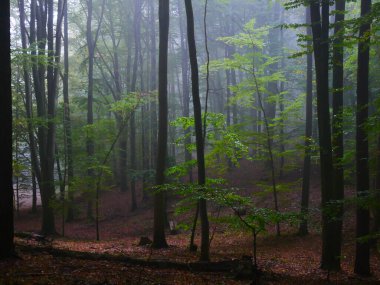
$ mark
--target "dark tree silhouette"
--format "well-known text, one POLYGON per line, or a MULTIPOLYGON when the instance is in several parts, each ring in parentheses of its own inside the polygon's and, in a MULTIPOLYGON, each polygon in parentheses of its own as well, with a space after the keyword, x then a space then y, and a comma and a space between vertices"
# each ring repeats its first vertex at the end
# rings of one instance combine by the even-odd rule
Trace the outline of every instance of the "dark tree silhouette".
MULTIPOLYGON (((141 29, 141 6, 142 4, 140 0, 135 0, 134 3, 135 7, 134 20, 134 33, 135 49, 133 66, 132 73, 132 78, 130 90, 132 92, 136 92, 137 75, 138 75, 139 58, 141 51, 141 41, 140 37, 141 29)), ((131 169, 135 171, 137 167, 136 156, 136 123, 135 112, 132 112, 130 119, 130 153, 131 169)), ((136 184, 135 180, 136 178, 132 176, 131 179, 131 211, 137 210, 136 189, 136 184)), ((140 65, 140 70, 142 67, 140 65)))
POLYGON ((20 17, 20 27, 21 39, 23 51, 23 74, 25 97, 25 102, 26 116, 28 119, 27 127, 28 129, 28 136, 30 148, 31 164, 32 168, 33 180, 33 195, 32 212, 36 214, 37 208, 37 195, 35 179, 36 181, 36 178, 39 184, 41 181, 40 165, 37 154, 37 147, 34 130, 32 122, 33 115, 32 96, 32 92, 29 68, 28 62, 27 45, 27 32, 25 22, 25 9, 24 0, 18 1, 20 17))
MULTIPOLYGON (((332 100, 333 104, 332 129, 333 160, 334 166, 334 188, 332 200, 339 201, 344 198, 344 172, 342 163, 343 155, 343 108, 344 68, 344 56, 343 41, 345 10, 345 0, 337 0, 335 6, 335 21, 333 49, 333 96, 332 100)), ((337 210, 337 214, 334 218, 335 229, 335 235, 334 251, 337 256, 341 256, 342 232, 342 220, 343 209, 341 203, 336 203, 337 210)), ((338 258, 338 262, 340 263, 340 258, 338 258)))
MULTIPOLYGON (((158 141, 157 163, 156 172, 156 185, 161 185, 165 183, 165 174, 167 150, 168 122, 168 110, 167 87, 168 78, 167 74, 168 70, 168 47, 169 25, 169 0, 160 0, 159 3, 159 74, 158 82, 159 86, 158 94, 159 98, 159 118, 158 141)), ((153 242, 152 247, 157 248, 162 248, 167 247, 167 244, 165 236, 165 196, 164 192, 160 191, 154 195, 154 225, 153 242)))
POLYGON ((70 185, 72 184, 74 177, 73 154, 73 149, 72 132, 70 112, 69 87, 69 40, 68 17, 68 2, 69 1, 65 0, 64 11, 64 50, 64 63, 63 86, 64 112, 64 130, 65 138, 64 142, 66 146, 66 154, 65 152, 67 163, 67 182, 69 186, 68 191, 69 202, 67 210, 67 221, 72 221, 74 218, 73 199, 74 201, 73 192, 74 191, 70 191, 70 185))
MULTIPOLYGON (((370 39, 369 35, 371 23, 368 18, 364 18, 371 12, 371 0, 361 0, 361 17, 364 19, 360 27, 359 35, 363 40, 359 41, 358 48, 357 86, 357 102, 356 125, 356 170, 357 196, 360 198, 368 196, 369 190, 369 169, 368 134, 366 128, 366 123, 368 119, 369 85, 369 47, 370 39)), ((366 275, 370 274, 370 246, 368 241, 364 241, 357 240, 356 244, 355 273, 366 275)), ((369 209, 363 208, 359 205, 357 209, 357 216, 356 220, 357 224, 356 235, 357 239, 369 235, 370 225, 369 221, 370 216, 369 209)))
MULTIPOLYGON (((87 14, 86 31, 86 35, 88 54, 88 78, 87 101, 87 122, 88 126, 92 126, 94 122, 93 106, 94 74, 94 67, 95 51, 102 21, 103 19, 105 4, 105 0, 102 1, 100 13, 100 18, 98 19, 98 23, 97 28, 95 32, 95 37, 93 34, 93 1, 89 0, 87 3, 87 14)), ((92 160, 95 154, 95 143, 91 134, 87 138, 86 145, 87 155, 89 160, 92 160)), ((93 217, 93 206, 92 199, 88 199, 87 216, 91 220, 93 217)), ((89 178, 94 178, 94 172, 90 167, 87 172, 89 178)))
POLYGON ((0 89, 2 90, 0 98, 0 122, 1 126, 0 131, 0 155, 1 159, 0 168, 0 258, 10 257, 14 255, 13 226, 13 210, 12 155, 12 101, 11 78, 10 40, 10 1, 6 0, 0 2, 0 67, 0 89))
MULTIPOLYGON (((300 224, 299 233, 301 235, 308 235, 308 223, 307 216, 309 209, 310 178, 311 158, 311 153, 310 149, 312 136, 313 103, 312 105, 313 93, 313 88, 312 84, 313 76, 313 57, 312 53, 307 53, 307 65, 306 94, 306 116, 305 139, 305 152, 304 157, 303 176, 301 206, 301 213, 303 216, 300 224)), ((310 8, 306 6, 306 24, 311 25, 310 12, 310 8)), ((312 33, 311 29, 309 25, 306 29, 307 36, 311 37, 312 33)), ((308 45, 313 44, 309 40, 308 45)))
POLYGON ((321 181, 322 219, 322 253, 321 268, 329 270, 338 270, 340 267, 339 254, 336 250, 336 240, 335 231, 336 223, 333 222, 326 208, 333 199, 334 188, 331 134, 331 127, 329 105, 329 13, 330 1, 326 0, 320 1, 311 1, 310 6, 313 40, 316 74, 317 100, 318 129, 319 135, 320 157, 321 181))
MULTIPOLYGON (((188 46, 190 60, 192 87, 192 93, 194 113, 195 126, 197 155, 198 177, 198 185, 205 185, 206 181, 205 163, 204 154, 204 142, 202 128, 202 121, 201 106, 199 92, 199 78, 197 56, 194 27, 194 18, 191 0, 185 0, 185 4, 187 19, 187 24, 188 46)), ((199 204, 199 212, 201 223, 201 250, 200 261, 209 261, 209 226, 207 210, 207 203, 205 199, 200 199, 199 204)))

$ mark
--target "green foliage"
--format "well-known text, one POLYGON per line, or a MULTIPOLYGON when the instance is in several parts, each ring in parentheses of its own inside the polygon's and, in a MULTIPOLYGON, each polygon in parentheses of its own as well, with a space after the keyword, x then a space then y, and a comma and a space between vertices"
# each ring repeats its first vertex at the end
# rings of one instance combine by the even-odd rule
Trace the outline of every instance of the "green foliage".
MULTIPOLYGON (((235 165, 238 165, 240 159, 248 155, 248 148, 243 141, 241 135, 233 128, 227 127, 225 116, 220 113, 212 113, 208 112, 206 116, 206 146, 208 150, 206 157, 206 167, 214 169, 220 173, 225 171, 227 168, 227 159, 235 165)), ((187 136, 194 136, 194 121, 192 118, 180 117, 170 123, 172 126, 181 128, 184 130, 192 130, 192 132, 179 137, 176 141, 178 145, 184 142, 187 136)), ((195 159, 172 167, 167 170, 167 175, 179 177, 186 175, 192 167, 196 165, 195 159)), ((195 144, 191 144, 187 146, 188 151, 193 151, 195 148, 195 144)))
POLYGON ((145 104, 146 104, 154 100, 156 94, 154 93, 149 93, 131 92, 133 93, 129 93, 122 97, 122 99, 111 104, 109 110, 109 111, 113 112, 119 116, 121 117, 122 121, 126 121, 131 113, 132 112, 139 106, 145 104))
POLYGON ((224 187, 224 181, 220 180, 209 181, 208 185, 186 184, 168 184, 154 187, 155 191, 169 191, 174 193, 183 197, 177 205, 176 211, 176 215, 180 215, 194 208, 195 203, 200 199, 205 199, 217 205, 231 209, 236 214, 227 216, 223 216, 217 219, 218 222, 229 224, 232 228, 244 229, 258 233, 266 231, 268 226, 273 225, 279 222, 286 222, 295 225, 300 221, 301 215, 298 213, 289 212, 285 213, 278 212, 268 208, 257 208, 250 197, 246 197, 239 194, 240 189, 224 187), (247 214, 243 216, 239 214, 239 209, 247 209, 247 214))

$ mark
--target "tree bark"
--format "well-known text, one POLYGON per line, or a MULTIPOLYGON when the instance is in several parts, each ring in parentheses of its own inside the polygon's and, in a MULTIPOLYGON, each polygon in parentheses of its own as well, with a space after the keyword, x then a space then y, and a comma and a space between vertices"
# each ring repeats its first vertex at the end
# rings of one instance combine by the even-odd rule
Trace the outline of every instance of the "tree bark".
MULTIPOLYGON (((156 169, 156 186, 163 185, 165 182, 165 175, 167 151, 168 121, 168 108, 167 89, 168 75, 167 77, 168 69, 168 47, 169 25, 169 0, 159 0, 159 74, 158 80, 159 86, 158 95, 159 93, 159 116, 157 164, 156 169)), ((154 230, 152 248, 163 248, 168 246, 165 237, 165 196, 164 192, 160 191, 154 195, 154 230)))
MULTIPOLYGON (((93 108, 93 94, 94 80, 93 76, 94 72, 94 67, 95 51, 100 29, 103 18, 104 9, 105 5, 105 0, 102 1, 100 16, 94 38, 92 29, 93 11, 93 0, 87 0, 87 12, 86 33, 86 37, 88 53, 88 79, 87 102, 87 124, 91 129, 94 123, 93 108)), ((86 142, 86 149, 87 153, 88 161, 91 164, 95 154, 95 144, 91 132, 94 131, 90 129, 90 133, 87 137, 86 142)), ((87 219, 93 219, 93 202, 91 198, 87 199, 87 219)), ((91 179, 89 180, 94 180, 95 175, 93 170, 89 167, 87 171, 87 176, 91 179)), ((93 185, 88 185, 88 187, 93 187, 93 185)))
MULTIPOLYGON (((155 12, 155 0, 150 0, 150 18, 149 22, 150 38, 150 66, 151 70, 150 75, 150 91, 155 91, 157 88, 157 59, 156 52, 157 54, 156 45, 156 35, 155 12)), ((151 168, 154 168, 155 166, 157 155, 157 111, 157 104, 154 99, 150 104, 150 116, 151 133, 150 137, 151 141, 151 151, 150 149, 151 157, 151 168)))
MULTIPOLYGON (((135 47, 134 60, 132 74, 131 88, 130 91, 132 92, 136 92, 136 88, 138 68, 139 58, 141 47, 140 30, 141 32, 141 0, 135 0, 134 3, 135 7, 134 20, 134 33, 135 47)), ((135 171, 137 170, 136 155, 136 123, 135 112, 132 112, 130 119, 130 151, 131 165, 131 169, 135 171)), ((137 209, 136 190, 136 175, 137 174, 133 173, 131 179, 131 211, 135 211, 137 209)))
POLYGON ((12 98, 11 79, 10 34, 10 1, 6 0, 0 2, 0 67, 0 87, 3 93, 0 97, 0 123, 2 127, 0 129, 0 155, 1 159, 0 168, 0 234, 0 259, 10 257, 14 255, 14 244, 13 237, 14 233, 13 216, 13 184, 12 180, 13 176, 12 169, 12 98))
POLYGON ((316 1, 310 2, 310 7, 312 27, 316 73, 317 99, 318 130, 319 134, 320 156, 321 173, 322 227, 322 247, 321 268, 329 270, 338 270, 340 266, 338 252, 333 252, 336 248, 335 231, 335 226, 327 212, 327 207, 333 198, 332 194, 334 190, 332 153, 330 116, 329 105, 329 45, 328 41, 329 37, 329 0, 324 0, 320 3, 316 1))
MULTIPOLYGON (((369 50, 370 38, 369 33, 371 29, 371 22, 364 18, 371 12, 371 0, 361 0, 361 16, 364 20, 361 25, 359 32, 360 39, 358 46, 357 88, 356 135, 356 184, 358 198, 366 198, 369 194, 369 163, 368 140, 368 134, 366 128, 368 117, 369 87, 369 50)), ((370 245, 368 241, 364 241, 356 240, 356 247, 355 266, 354 270, 356 274, 366 275, 370 275, 370 245)), ((369 235, 370 231, 370 214, 368 209, 358 205, 356 217, 356 239, 369 235)))
MULTIPOLYGON (((187 58, 187 54, 188 52, 186 47, 186 43, 184 22, 182 17, 182 11, 181 0, 178 1, 178 6, 180 18, 180 27, 181 49, 181 63, 182 85, 182 104, 183 108, 182 113, 183 117, 190 117, 190 98, 189 77, 188 73, 189 69, 189 66, 187 58)), ((185 161, 186 163, 192 159, 192 155, 188 148, 191 143, 191 137, 190 132, 191 130, 189 128, 184 131, 185 139, 184 143, 185 161)), ((192 169, 189 169, 189 181, 192 182, 193 178, 192 169)))
MULTIPOLYGON (((304 144, 305 148, 304 160, 303 173, 303 177, 301 199, 301 221, 299 231, 299 235, 308 235, 308 222, 309 202, 310 184, 311 152, 310 148, 312 137, 313 113, 313 106, 312 102, 313 98, 313 88, 312 84, 313 76, 313 58, 312 53, 307 53, 307 67, 306 90, 306 117, 305 136, 305 140, 304 144)), ((310 13, 310 8, 306 6, 306 23, 309 25, 311 24, 310 13)), ((312 31, 308 25, 306 33, 308 37, 312 37, 312 31)), ((308 40, 308 47, 313 43, 308 40)))
MULTIPOLYGON (((93 5, 93 0, 87 0, 87 15, 86 34, 88 54, 88 78, 87 101, 87 126, 92 127, 94 122, 93 115, 93 82, 94 58, 95 42, 93 38, 92 29, 93 5)), ((95 147, 93 139, 92 134, 88 134, 86 141, 86 147, 87 155, 89 162, 93 159, 95 152, 95 147)), ((93 202, 91 198, 88 198, 87 203, 87 219, 93 219, 93 202)), ((87 171, 87 175, 91 180, 94 179, 94 174, 93 170, 89 167, 87 171)), ((90 185, 87 187, 92 188, 90 185)))
MULTIPOLYGON (((342 163, 344 149, 343 148, 343 104, 344 72, 344 57, 343 40, 344 26, 345 0, 337 0, 335 10, 336 10, 335 19, 333 55, 333 96, 332 101, 333 105, 332 128, 333 161, 334 165, 334 191, 332 199, 339 202, 335 203, 336 211, 336 215, 334 216, 335 232, 335 249, 333 250, 337 256, 341 256, 342 234, 342 223, 343 207, 341 203, 344 198, 344 171, 342 163)), ((340 269, 340 258, 338 258, 339 266, 340 269)))
MULTIPOLYGON (((196 138, 197 159, 198 171, 198 185, 205 185, 206 181, 206 176, 204 154, 204 142, 202 128, 202 121, 201 106, 199 92, 199 77, 198 68, 196 47, 194 25, 194 20, 192 4, 191 0, 185 0, 185 4, 187 19, 187 24, 188 46, 191 70, 193 107, 194 111, 195 128, 196 138)), ((207 210, 207 203, 205 199, 200 199, 199 204, 201 227, 201 248, 200 261, 207 261, 210 259, 209 254, 209 226, 207 210)))
POLYGON ((74 177, 73 154, 72 130, 71 127, 70 106, 69 95, 69 53, 68 51, 69 47, 68 24, 68 2, 69 1, 65 0, 64 11, 64 66, 63 87, 64 109, 64 127, 66 150, 67 169, 68 201, 67 214, 66 221, 72 221, 74 218, 74 214, 73 205, 74 195, 73 191, 70 186, 73 181, 74 177))

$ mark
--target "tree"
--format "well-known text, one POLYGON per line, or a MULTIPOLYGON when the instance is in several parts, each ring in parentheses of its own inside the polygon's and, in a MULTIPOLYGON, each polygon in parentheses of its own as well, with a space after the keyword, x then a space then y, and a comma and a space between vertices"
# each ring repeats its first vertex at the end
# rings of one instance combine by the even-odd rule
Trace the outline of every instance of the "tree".
POLYGON ((335 269, 339 269, 340 263, 336 245, 335 227, 336 223, 333 222, 326 209, 334 197, 333 165, 332 156, 331 129, 329 105, 329 11, 330 1, 326 0, 320 1, 310 1, 310 7, 311 21, 316 73, 317 103, 318 129, 319 133, 320 160, 321 182, 322 218, 322 253, 321 268, 330 270, 335 269))
MULTIPOLYGON (((150 13, 149 17, 150 45, 150 85, 149 87, 150 91, 155 91, 157 88, 157 63, 156 34, 155 11, 155 0, 150 0, 149 3, 150 13)), ((155 100, 151 100, 150 109, 151 114, 150 121, 151 133, 150 137, 151 141, 151 149, 150 154, 151 164, 151 168, 154 168, 154 164, 156 163, 157 151, 157 108, 157 104, 155 100)))
MULTIPOLYGON (((371 23, 367 17, 371 10, 371 0, 361 0, 361 15, 362 21, 359 30, 359 34, 360 40, 358 46, 357 84, 357 99, 356 122, 356 186, 358 198, 368 197, 369 191, 369 162, 368 139, 368 134, 366 128, 368 117, 369 87, 369 51, 371 23)), ((356 217, 356 246, 355 267, 354 271, 359 274, 366 275, 370 274, 370 246, 368 240, 361 241, 360 238, 365 238, 369 234, 370 216, 369 209, 365 208, 361 205, 358 205, 356 217)))
MULTIPOLYGON (((202 129, 202 121, 201 106, 199 92, 199 78, 196 47, 194 25, 194 18, 192 4, 191 0, 185 0, 185 4, 187 19, 187 25, 188 47, 190 60, 191 72, 192 92, 194 115, 196 140, 198 175, 198 184, 202 186, 206 184, 206 176, 204 154, 204 141, 202 129)), ((199 212, 201 223, 201 250, 200 261, 209 261, 209 226, 206 200, 202 198, 199 201, 199 212)))
MULTIPOLYGON (((100 29, 103 18, 104 9, 105 5, 105 0, 102 1, 101 11, 100 18, 98 21, 98 25, 95 34, 95 38, 93 35, 92 25, 93 17, 93 1, 89 0, 87 3, 87 18, 86 35, 88 54, 88 78, 87 101, 87 124, 90 128, 94 123, 93 114, 93 98, 94 76, 93 77, 94 69, 94 65, 95 51, 100 29)), ((91 129, 87 137, 86 146, 87 154, 90 165, 94 158, 95 150, 95 146, 91 131, 91 129)), ((91 199, 88 200, 87 217, 91 219, 94 217, 93 216, 92 202, 91 199)), ((94 175, 93 169, 89 167, 87 172, 90 179, 93 179, 94 175)))
MULTIPOLYGON (((165 181, 166 158, 167 154, 168 119, 167 85, 168 77, 167 75, 168 71, 168 47, 169 25, 169 0, 159 0, 159 70, 158 68, 159 76, 158 80, 159 85, 158 96, 159 112, 158 135, 157 163, 156 168, 156 185, 163 185, 165 181)), ((154 230, 152 247, 157 248, 162 248, 167 247, 165 235, 165 195, 163 191, 160 191, 154 195, 154 230)))
MULTIPOLYGON (((337 0, 335 5, 335 20, 333 48, 333 96, 332 101, 333 105, 332 128, 333 164, 334 162, 334 191, 332 199, 337 201, 334 206, 337 207, 335 217, 334 215, 335 231, 335 241, 334 245, 335 249, 333 250, 338 257, 341 256, 342 232, 342 218, 343 212, 342 201, 344 197, 344 171, 342 162, 344 153, 343 144, 343 110, 344 66, 344 50, 343 46, 345 9, 345 0, 337 0)), ((340 258, 338 258, 338 262, 340 263, 340 258)))
MULTIPOLYGON (((135 8, 134 17, 134 31, 135 49, 133 66, 132 73, 132 78, 130 92, 136 92, 136 88, 139 58, 141 53, 141 41, 140 37, 141 29, 141 12, 142 6, 141 0, 135 0, 134 3, 135 8)), ((135 171, 137 166, 136 159, 136 132, 135 113, 132 113, 130 120, 130 147, 131 169, 135 171)), ((137 210, 136 191, 136 185, 135 180, 136 178, 132 176, 131 181, 131 201, 132 199, 131 207, 131 211, 137 210)), ((142 65, 139 67, 142 69, 142 65)))
POLYGON ((64 140, 66 152, 65 152, 67 163, 67 175, 68 191, 69 203, 67 211, 67 221, 71 221, 74 219, 73 200, 74 200, 73 193, 70 186, 72 184, 74 177, 73 154, 73 149, 72 132, 70 112, 69 87, 69 40, 68 17, 68 7, 67 0, 65 0, 64 9, 64 63, 63 86, 64 112, 64 140))
POLYGON ((0 129, 0 154, 1 158, 0 171, 0 259, 14 255, 13 226, 13 184, 12 180, 13 176, 12 169, 12 104, 11 73, 10 40, 10 1, 0 1, 0 67, 0 87, 2 91, 0 98, 0 122, 2 127, 0 129))
POLYGON ((61 0, 55 5, 54 1, 50 0, 43 3, 40 1, 32 0, 30 4, 31 13, 30 18, 30 44, 32 48, 32 69, 34 89, 36 99, 37 111, 37 115, 42 123, 38 124, 37 136, 41 175, 40 184, 40 188, 43 214, 42 219, 42 227, 41 231, 46 234, 56 234, 55 225, 54 210, 51 204, 55 197, 54 173, 56 125, 55 121, 59 71, 61 48, 63 9, 64 2, 61 0))
POLYGON ((30 72, 28 64, 27 41, 27 30, 25 24, 25 9, 24 0, 19 0, 18 2, 20 17, 20 28, 21 40, 23 52, 23 74, 25 97, 25 103, 26 115, 28 122, 27 129, 28 127, 28 136, 30 148, 31 163, 33 180, 33 203, 32 212, 37 212, 36 203, 37 198, 35 180, 37 180, 40 185, 41 181, 40 164, 38 159, 36 141, 35 137, 35 133, 32 122, 33 116, 32 89, 30 77, 30 72))
MULTIPOLYGON (((307 62, 306 95, 306 113, 305 136, 305 149, 303 169, 303 174, 301 200, 301 209, 302 219, 300 224, 299 233, 300 235, 304 235, 308 234, 308 222, 307 217, 309 205, 310 181, 311 154, 311 149, 310 151, 312 136, 312 128, 313 106, 312 102, 313 96, 313 88, 312 84, 313 76, 313 57, 311 51, 307 55, 307 62)), ((310 8, 306 6, 306 23, 309 25, 311 24, 310 13, 310 8)), ((306 32, 307 36, 311 37, 312 33, 311 29, 308 25, 306 32)), ((310 46, 312 42, 308 41, 308 46, 310 46)))

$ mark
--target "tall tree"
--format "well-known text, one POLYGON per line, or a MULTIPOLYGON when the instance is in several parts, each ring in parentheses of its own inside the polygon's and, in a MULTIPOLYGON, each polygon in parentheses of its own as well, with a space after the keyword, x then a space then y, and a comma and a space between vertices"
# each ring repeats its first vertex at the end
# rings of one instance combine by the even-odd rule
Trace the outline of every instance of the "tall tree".
MULTIPOLYGON (((32 48, 31 53, 33 84, 36 101, 37 115, 40 119, 46 120, 46 95, 45 80, 46 68, 43 60, 40 61, 36 58, 44 58, 46 51, 46 10, 43 5, 38 5, 36 0, 32 0, 30 4, 31 13, 30 14, 30 45, 32 48)), ((49 201, 52 197, 50 192, 49 181, 47 181, 47 163, 46 165, 47 158, 46 149, 47 131, 43 123, 37 126, 37 137, 40 162, 40 179, 39 183, 41 196, 42 210, 42 231, 46 232, 48 231, 55 232, 54 219, 54 213, 49 205, 49 201)), ((25 13, 20 13, 21 18, 25 13)))
MULTIPOLYGON (((182 115, 185 117, 189 117, 190 113, 190 108, 189 75, 188 77, 189 66, 187 58, 186 40, 184 28, 184 20, 182 16, 183 12, 183 7, 184 6, 180 5, 181 1, 178 1, 178 6, 180 18, 180 28, 181 50, 181 63, 182 85, 182 115)), ((184 131, 185 139, 184 144, 185 158, 185 162, 189 162, 192 158, 192 154, 188 149, 188 147, 191 143, 190 129, 188 128, 184 131)), ((189 173, 189 179, 192 183, 192 171, 190 168, 189 173)))
MULTIPOLYGON (((312 135, 312 128, 313 106, 312 102, 313 96, 313 88, 312 84, 313 76, 313 57, 311 51, 307 55, 307 67, 306 90, 306 115, 305 138, 305 149, 303 171, 303 178, 301 198, 301 209, 302 219, 300 225, 299 231, 300 235, 304 235, 308 234, 308 222, 307 217, 309 205, 310 181, 311 155, 311 150, 310 150, 312 135)), ((312 33, 310 25, 311 24, 310 13, 310 8, 306 6, 306 22, 308 26, 306 30, 307 37, 312 37, 312 33)), ((312 45, 311 41, 308 41, 308 46, 312 45)))
POLYGON ((0 98, 0 123, 2 127, 0 129, 0 155, 1 159, 0 168, 0 255, 0 259, 14 255, 13 227, 13 194, 12 151, 12 104, 11 73, 10 40, 10 1, 6 0, 0 2, 0 67, 0 88, 2 91, 0 98))
MULTIPOLYGON (((168 100, 167 96, 168 70, 168 48, 169 26, 169 0, 159 0, 159 66, 158 70, 159 74, 158 81, 159 86, 158 95, 159 110, 158 137, 158 147, 156 173, 156 185, 163 185, 165 182, 165 175, 167 151, 168 121, 168 100)), ((167 247, 167 244, 165 236, 165 195, 163 191, 160 191, 154 195, 154 225, 153 242, 152 247, 157 248, 162 248, 167 247)))
MULTIPOLYGON (((141 0, 135 0, 134 3, 135 8, 134 17, 134 31, 135 49, 133 66, 132 73, 132 78, 130 90, 132 92, 136 92, 136 87, 138 71, 140 52, 141 54, 141 41, 140 37, 141 29, 141 4, 142 6, 141 0)), ((130 119, 130 141, 131 169, 135 171, 137 167, 136 156, 136 128, 135 124, 136 119, 135 116, 135 112, 132 112, 130 119)), ((136 179, 132 174, 131 181, 131 210, 133 211, 137 209, 136 190, 136 179)), ((142 66, 139 67, 142 68, 142 66)))
MULTIPOLYGON (((202 128, 202 121, 201 106, 199 92, 199 78, 197 56, 194 25, 194 18, 192 4, 191 0, 185 0, 185 4, 187 19, 187 24, 188 46, 191 70, 192 94, 195 126, 197 155, 198 177, 198 184, 202 186, 206 184, 206 177, 204 153, 204 142, 202 128)), ((207 203, 205 199, 200 199, 199 204, 199 211, 201 222, 201 248, 200 261, 209 261, 209 226, 207 208, 207 203)))
MULTIPOLYGON (((88 78, 87 101, 87 125, 92 126, 94 122, 93 107, 93 102, 94 76, 93 78, 94 71, 94 67, 95 51, 98 38, 103 17, 104 10, 105 4, 105 0, 102 1, 100 17, 98 20, 98 24, 94 37, 92 25, 93 21, 93 1, 89 0, 87 3, 87 14, 86 31, 86 35, 88 54, 88 78)), ((86 145, 87 155, 89 159, 89 164, 91 161, 94 157, 95 153, 95 144, 91 133, 87 138, 86 145)), ((87 213, 87 217, 93 219, 93 208, 91 198, 88 201, 87 213)), ((91 167, 89 167, 87 173, 88 177, 92 180, 94 176, 94 173, 91 167)))
POLYGON ((333 222, 326 208, 333 199, 334 188, 331 134, 331 127, 329 105, 329 16, 330 1, 326 0, 320 1, 310 1, 311 22, 313 38, 313 44, 315 61, 316 75, 317 101, 318 130, 319 134, 320 158, 321 180, 322 232, 322 247, 321 268, 329 270, 338 270, 340 266, 338 252, 336 252, 336 245, 335 229, 336 223, 333 222))
POLYGON ((70 103, 69 96, 69 39, 68 16, 68 2, 69 1, 65 0, 64 9, 64 61, 63 88, 64 110, 64 133, 65 137, 64 142, 66 146, 66 154, 65 152, 67 163, 67 178, 68 190, 69 204, 67 210, 67 221, 71 221, 74 219, 73 200, 74 199, 73 194, 71 187, 74 177, 73 154, 72 127, 71 129, 70 103))
POLYGON ((30 76, 29 71, 27 45, 27 31, 25 23, 25 9, 24 0, 19 0, 18 2, 20 17, 20 28, 21 38, 23 53, 23 73, 25 97, 25 105, 27 121, 28 137, 29 141, 31 161, 32 171, 33 195, 32 212, 37 212, 36 203, 37 197, 35 181, 36 179, 40 185, 41 181, 40 164, 38 159, 37 150, 37 145, 35 137, 35 133, 32 121, 33 117, 33 112, 32 93, 30 76))
MULTIPOLYGON (((357 100, 356 123, 356 184, 358 198, 368 197, 369 189, 369 168, 368 135, 366 128, 366 123, 368 119, 369 85, 369 51, 371 24, 368 16, 371 10, 371 0, 361 0, 361 23, 359 31, 360 40, 358 46, 357 86, 357 100)), ((370 214, 368 209, 358 205, 356 217, 356 236, 358 240, 356 242, 355 273, 366 275, 370 274, 370 246, 368 241, 361 241, 359 239, 369 235, 370 229, 370 214)))
MULTIPOLYGON (((156 39, 155 6, 155 0, 149 0, 150 13, 149 18, 150 45, 150 91, 155 91, 157 88, 157 60, 156 39)), ((157 151, 157 104, 155 100, 151 100, 150 107, 151 115, 150 113, 151 139, 151 149, 150 153, 151 153, 150 157, 151 161, 151 168, 154 168, 154 164, 156 163, 157 151)))
POLYGON ((55 227, 54 210, 51 203, 55 196, 54 170, 55 142, 55 121, 59 71, 61 48, 63 9, 64 2, 61 0, 56 4, 52 1, 40 1, 32 0, 30 3, 31 14, 30 19, 30 44, 33 48, 31 53, 32 55, 32 69, 34 89, 36 100, 38 118, 44 122, 38 125, 37 136, 40 164, 40 170, 41 174, 40 183, 40 188, 43 214, 42 219, 42 231, 46 234, 55 234, 55 227))
MULTIPOLYGON (((344 56, 343 41, 345 10, 345 0, 337 0, 335 6, 335 20, 333 48, 333 96, 332 100, 333 104, 332 129, 333 160, 334 166, 334 190, 332 199, 336 201, 342 201, 344 197, 344 172, 342 163, 343 157, 343 99, 344 77, 344 56)), ((334 218, 335 228, 335 241, 334 245, 335 249, 333 250, 338 257, 341 256, 342 230, 342 221, 343 209, 341 203, 336 203, 337 210, 337 214, 334 218)), ((340 258, 337 259, 338 265, 340 268, 340 258)))

